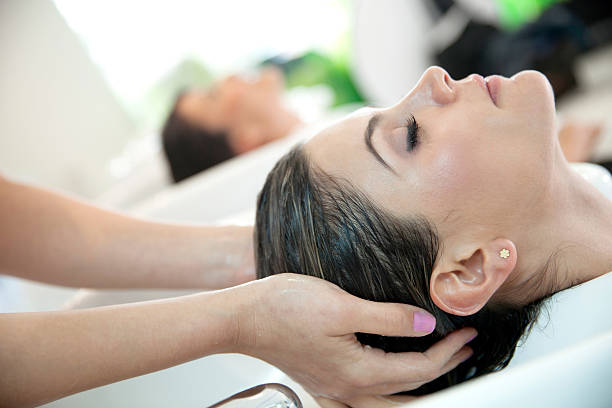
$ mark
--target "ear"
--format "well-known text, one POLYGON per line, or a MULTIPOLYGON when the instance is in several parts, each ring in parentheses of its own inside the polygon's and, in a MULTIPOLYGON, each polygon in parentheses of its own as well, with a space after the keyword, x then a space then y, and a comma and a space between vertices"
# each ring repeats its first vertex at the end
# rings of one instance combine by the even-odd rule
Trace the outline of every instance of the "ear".
POLYGON ((517 252, 514 243, 507 239, 499 238, 482 245, 473 247, 461 254, 458 248, 454 254, 450 248, 445 259, 441 259, 433 271, 430 283, 430 290, 431 298, 438 307, 448 313, 461 316, 471 315, 479 311, 506 280, 515 267, 517 260, 517 252))

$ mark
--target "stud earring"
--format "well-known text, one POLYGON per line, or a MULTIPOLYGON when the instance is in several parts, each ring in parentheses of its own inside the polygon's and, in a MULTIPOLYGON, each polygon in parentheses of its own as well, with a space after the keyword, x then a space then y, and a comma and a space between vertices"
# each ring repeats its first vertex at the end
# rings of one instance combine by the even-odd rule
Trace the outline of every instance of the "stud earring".
POLYGON ((504 248, 499 252, 499 256, 504 259, 506 259, 510 256, 510 252, 509 250, 504 248))

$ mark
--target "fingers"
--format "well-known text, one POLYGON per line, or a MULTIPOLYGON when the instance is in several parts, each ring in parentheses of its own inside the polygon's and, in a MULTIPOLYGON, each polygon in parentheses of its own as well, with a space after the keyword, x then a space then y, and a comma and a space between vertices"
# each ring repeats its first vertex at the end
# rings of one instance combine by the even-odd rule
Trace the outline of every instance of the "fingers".
POLYGON ((435 328, 435 318, 427 312, 419 308, 413 306, 395 303, 389 303, 375 302, 359 299, 356 303, 350 310, 350 314, 345 322, 347 326, 343 328, 351 332, 359 332, 389 336, 403 336, 418 337, 426 335, 432 332, 435 328))
POLYGON ((373 394, 389 394, 416 389, 421 385, 430 381, 451 370, 471 356, 472 349, 464 345, 473 339, 477 333, 474 328, 464 328, 449 335, 432 346, 423 353, 412 352, 396 353, 386 353, 378 349, 366 348, 363 363, 369 369, 360 373, 365 384, 372 379, 372 386, 368 391, 373 394), (363 378, 366 372, 368 378, 363 378))
POLYGON ((477 331, 472 328, 464 328, 448 335, 443 339, 436 343, 423 353, 428 359, 442 367, 449 362, 462 347, 477 336, 477 331))
POLYGON ((470 358, 473 354, 473 350, 468 346, 464 346, 440 369, 440 375, 442 375, 449 372, 455 368, 460 364, 464 362, 470 358))

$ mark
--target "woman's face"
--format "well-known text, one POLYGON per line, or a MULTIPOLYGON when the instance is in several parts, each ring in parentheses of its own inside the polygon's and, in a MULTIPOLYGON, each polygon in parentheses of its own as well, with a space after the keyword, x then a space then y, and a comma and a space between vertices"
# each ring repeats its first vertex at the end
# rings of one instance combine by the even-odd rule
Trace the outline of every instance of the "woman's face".
POLYGON ((500 225, 511 217, 519 217, 535 205, 548 187, 554 163, 564 160, 556 138, 553 95, 547 79, 538 72, 524 71, 509 79, 497 76, 484 79, 476 74, 456 82, 439 66, 427 70, 413 90, 397 104, 385 109, 362 109, 316 136, 306 144, 306 150, 312 162, 329 174, 347 179, 380 206, 399 216, 421 214, 434 222, 445 241, 460 233, 471 233, 482 227, 500 225))
POLYGON ((281 115, 288 115, 282 107, 282 95, 284 87, 284 79, 282 74, 279 70, 272 68, 266 68, 252 78, 247 78, 236 75, 230 76, 217 83, 209 89, 190 91, 182 96, 177 107, 178 113, 192 123, 206 129, 227 133, 229 138, 258 138, 248 142, 255 147, 270 141, 267 136, 274 133, 266 130, 274 127, 275 122, 282 119, 281 115), (262 129, 256 136, 252 133, 252 128, 262 129))

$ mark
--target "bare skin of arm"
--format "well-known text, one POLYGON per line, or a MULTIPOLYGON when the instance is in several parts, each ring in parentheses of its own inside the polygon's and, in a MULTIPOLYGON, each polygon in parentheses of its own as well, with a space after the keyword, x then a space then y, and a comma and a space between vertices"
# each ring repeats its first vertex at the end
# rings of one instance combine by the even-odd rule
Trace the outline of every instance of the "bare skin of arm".
MULTIPOLYGON (((283 274, 225 289, 170 299, 83 310, 31 313, 0 314, 0 406, 34 406, 85 390, 165 368, 215 353, 236 352, 255 356, 280 368, 315 395, 343 401, 413 389, 449 371, 470 356, 471 350, 465 344, 475 336, 475 330, 467 328, 451 334, 423 353, 386 354, 380 350, 365 348, 356 340, 355 331, 394 336, 422 336, 428 333, 413 331, 413 314, 420 309, 406 305, 369 302, 352 296, 326 281, 300 275, 283 274)), ((0 271, 13 275, 55 284, 92 287, 206 288, 225 287, 254 278, 250 228, 217 228, 182 226, 143 221, 106 211, 55 193, 7 181, 0 178, 0 271)))
POLYGON ((471 349, 464 345, 475 336, 475 330, 468 328, 454 332, 423 353, 385 353, 380 350, 363 347, 356 339, 354 332, 374 332, 385 335, 420 336, 427 334, 412 330, 412 314, 419 309, 403 304, 379 304, 354 297, 326 281, 300 275, 282 274, 227 289, 162 300, 82 310, 30 313, 0 314, 0 331, 3 335, 0 362, 4 372, 0 379, 0 406, 20 407, 38 405, 81 391, 162 369, 211 354, 233 352, 252 355, 279 367, 313 394, 338 400, 351 401, 362 396, 388 394, 415 388, 451 370, 471 355, 471 349))
POLYGON ((252 227, 222 227, 174 225, 141 220, 101 209, 64 195, 13 182, 0 178, 0 273, 64 286, 98 288, 195 288, 218 289, 246 282, 255 278, 253 261, 252 227))
POLYGON ((0 406, 17 407, 39 405, 74 393, 169 367, 210 354, 229 351, 234 343, 231 327, 237 322, 231 317, 227 317, 223 307, 230 302, 238 309, 237 299, 233 296, 211 292, 181 298, 84 310, 33 313, 0 314, 0 333, 3 333, 0 354, 0 364, 3 368, 3 374, 0 379, 0 406))

